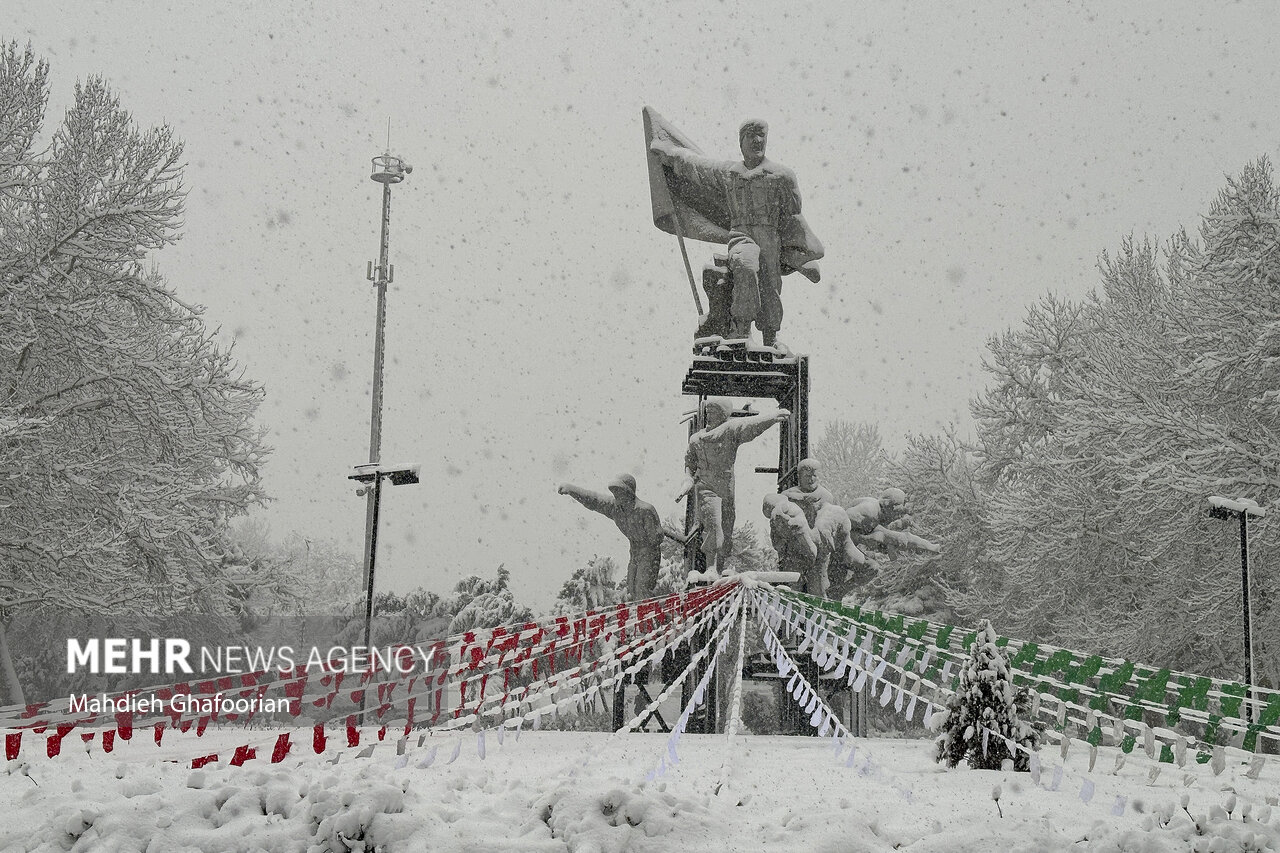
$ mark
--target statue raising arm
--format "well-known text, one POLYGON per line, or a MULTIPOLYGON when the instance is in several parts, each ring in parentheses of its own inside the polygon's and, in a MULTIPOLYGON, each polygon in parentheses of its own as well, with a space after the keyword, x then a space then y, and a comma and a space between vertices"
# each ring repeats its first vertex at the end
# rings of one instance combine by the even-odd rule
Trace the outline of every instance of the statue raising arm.
POLYGON ((729 162, 708 157, 702 154, 676 144, 670 140, 658 137, 650 143, 650 151, 656 155, 665 167, 669 169, 673 178, 684 185, 713 187, 722 192, 727 191, 729 162))
POLYGON ((791 415, 789 410, 781 408, 772 413, 767 413, 741 418, 732 418, 728 420, 720 427, 725 433, 734 437, 739 445, 747 443, 760 436, 775 424, 788 421, 791 415))
POLYGON ((568 495, 588 509, 613 519, 617 514, 619 508, 617 502, 610 496, 590 490, 571 484, 566 483, 559 486, 558 493, 562 495, 568 495))

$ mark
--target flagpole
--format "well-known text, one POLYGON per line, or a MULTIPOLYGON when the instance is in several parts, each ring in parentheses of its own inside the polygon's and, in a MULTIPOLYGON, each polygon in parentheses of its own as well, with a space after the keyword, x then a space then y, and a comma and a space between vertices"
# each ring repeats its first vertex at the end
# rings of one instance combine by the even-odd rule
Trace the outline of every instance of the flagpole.
POLYGON ((704 313, 703 307, 699 297, 686 248, 684 235, 685 227, 680 203, 671 189, 671 180, 672 174, 670 168, 664 165, 663 170, 674 213, 675 231, 683 261, 699 317, 704 313))

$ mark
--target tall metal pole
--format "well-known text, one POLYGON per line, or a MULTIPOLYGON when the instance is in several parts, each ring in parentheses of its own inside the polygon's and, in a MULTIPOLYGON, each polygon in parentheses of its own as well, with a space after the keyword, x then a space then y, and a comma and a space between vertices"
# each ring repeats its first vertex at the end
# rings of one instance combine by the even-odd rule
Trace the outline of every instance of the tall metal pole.
MULTIPOLYGON (((377 293, 369 463, 379 463, 380 457, 384 381, 383 377, 387 302, 387 286, 393 279, 393 268, 389 263, 389 230, 392 184, 401 182, 412 169, 388 152, 381 157, 374 158, 371 179, 383 184, 379 261, 376 268, 371 267, 367 277, 374 283, 377 293)), ((364 570, 366 585, 365 619, 363 636, 366 651, 370 644, 376 562, 377 528, 379 516, 382 475, 377 471, 366 493, 367 499, 364 570)))
POLYGON ((1256 684, 1252 647, 1249 565, 1248 526, 1248 513, 1242 510, 1239 514, 1240 522, 1240 543, 1242 574, 1244 643, 1248 682, 1251 686, 1248 699, 1249 717, 1252 722, 1256 722, 1258 710, 1254 701, 1252 686, 1256 684))
POLYGON ((1254 666, 1251 616, 1249 566, 1248 519, 1250 515, 1262 518, 1267 512, 1251 499, 1244 498, 1230 499, 1215 494, 1208 498, 1210 506, 1209 517, 1226 520, 1236 516, 1239 523, 1242 587, 1242 602, 1246 680, 1249 686, 1246 693, 1246 699, 1250 721, 1257 723, 1259 707, 1252 688, 1256 685, 1257 678, 1254 666))
MULTIPOLYGON (((373 278, 377 294, 372 393, 372 407, 369 452, 369 463, 378 463, 380 459, 383 397, 387 283, 388 284, 389 231, 391 183, 383 183, 383 193, 379 260, 373 278)), ((366 549, 364 570, 366 585, 366 607, 363 636, 365 649, 370 645, 376 558, 377 528, 380 504, 381 476, 376 476, 367 491, 366 530, 366 549)))

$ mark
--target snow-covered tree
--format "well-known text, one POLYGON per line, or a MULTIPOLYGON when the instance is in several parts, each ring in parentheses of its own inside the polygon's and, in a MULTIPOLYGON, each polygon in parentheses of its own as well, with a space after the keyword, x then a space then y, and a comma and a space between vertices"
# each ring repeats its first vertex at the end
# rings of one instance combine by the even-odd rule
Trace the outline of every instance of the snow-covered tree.
POLYGON ((595 555, 585 566, 577 569, 561 587, 553 607, 553 614, 564 615, 579 613, 589 610, 597 610, 622 600, 625 591, 615 577, 618 568, 612 558, 595 555))
POLYGON ((837 503, 846 506, 859 498, 877 494, 884 485, 886 470, 892 458, 883 448, 878 428, 875 424, 848 421, 837 419, 826 424, 822 436, 813 446, 811 456, 821 463, 821 484, 831 491, 837 503))
POLYGON ((773 571, 777 565, 777 555, 767 543, 762 543, 754 523, 748 522, 735 526, 732 550, 726 564, 728 573, 736 573, 750 571, 773 571))
MULTIPOLYGON (((1280 489, 1280 398, 1276 391, 1280 318, 1280 202, 1268 163, 1260 160, 1230 180, 1202 222, 1198 241, 1179 233, 1163 247, 1128 239, 1101 259, 1101 287, 1078 304, 1047 298, 1030 310, 1022 326, 990 342, 992 386, 973 403, 988 504, 990 561, 968 596, 954 601, 963 614, 991 613, 1012 634, 1229 677, 1241 677, 1240 596, 1233 529, 1207 517, 1205 498, 1212 493, 1254 498, 1265 505, 1280 489)), ((1280 684, 1280 632, 1268 592, 1280 583, 1280 536, 1269 520, 1254 527, 1254 623, 1263 629, 1255 650, 1263 683, 1280 684)))
POLYGON ((942 729, 935 742, 934 759, 954 768, 963 759, 974 769, 1000 769, 1004 760, 1011 759, 1015 770, 1029 769, 1029 750, 1038 749, 1044 725, 1030 720, 1030 698, 1027 689, 1013 686, 1008 665, 997 644, 997 636, 990 623, 984 620, 960 674, 959 687, 934 725, 942 729), (1008 740, 1026 749, 1009 749, 1008 740))
MULTIPOLYGON (((141 131, 98 77, 77 85, 73 102, 43 150, 36 150, 48 96, 47 65, 12 43, 0 49, 0 367, 0 638, 15 615, 37 607, 111 616, 119 625, 136 626, 175 612, 225 613, 229 587, 222 566, 226 523, 262 497, 258 471, 268 450, 253 419, 263 391, 246 377, 205 327, 199 309, 184 302, 145 261, 149 253, 177 240, 182 216, 181 147, 166 126, 141 131)), ((0 642, 0 665, 8 661, 7 644, 0 642)))
POLYGON ((890 481, 904 490, 911 500, 912 532, 940 546, 940 553, 900 550, 893 560, 880 560, 880 570, 864 590, 879 607, 947 622, 954 621, 954 614, 945 602, 965 595, 976 579, 992 576, 987 552, 990 533, 986 517, 989 498, 980 477, 980 466, 971 449, 952 430, 938 436, 909 436, 904 451, 889 464, 886 474, 890 481))

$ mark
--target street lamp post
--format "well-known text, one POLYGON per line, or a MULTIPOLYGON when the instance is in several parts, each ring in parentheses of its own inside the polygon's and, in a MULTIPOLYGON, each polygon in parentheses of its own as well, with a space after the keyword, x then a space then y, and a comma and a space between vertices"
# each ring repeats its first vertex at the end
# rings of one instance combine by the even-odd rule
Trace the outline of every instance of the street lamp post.
POLYGON ((1260 518, 1265 517, 1265 511, 1248 498, 1230 499, 1219 496, 1211 496, 1207 499, 1210 505, 1209 515, 1214 518, 1229 520, 1238 519, 1242 577, 1244 646, 1247 680, 1250 687, 1248 701, 1250 720, 1256 722, 1258 709, 1253 699, 1252 687, 1257 683, 1253 664, 1250 595, 1249 568, 1248 520, 1250 516, 1260 518))
POLYGON ((383 479, 390 479, 392 485, 415 484, 419 482, 419 466, 415 464, 391 464, 369 463, 355 467, 355 472, 347 478, 365 484, 356 494, 367 493, 371 505, 368 543, 366 555, 366 601, 363 640, 366 653, 370 644, 378 523, 383 479))

